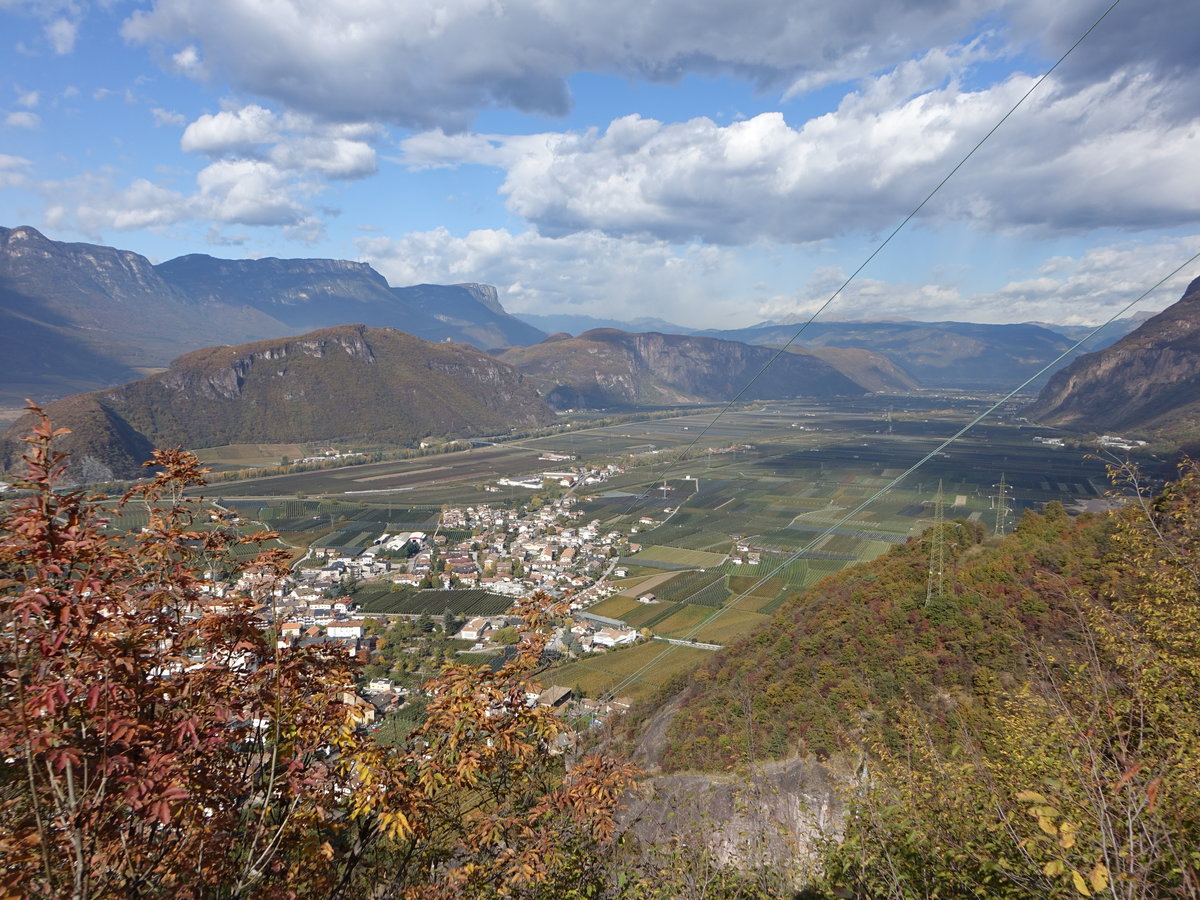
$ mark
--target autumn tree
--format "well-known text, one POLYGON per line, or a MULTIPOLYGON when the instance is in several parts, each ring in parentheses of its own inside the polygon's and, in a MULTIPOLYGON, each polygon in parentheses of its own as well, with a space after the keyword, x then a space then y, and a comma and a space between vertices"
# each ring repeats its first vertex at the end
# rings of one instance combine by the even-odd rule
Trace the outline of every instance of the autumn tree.
MULTIPOLYGON (((359 728, 352 691, 358 668, 342 651, 325 647, 282 649, 265 637, 273 587, 288 570, 280 553, 268 552, 244 560, 243 547, 270 535, 244 535, 182 494, 204 480, 194 456, 176 450, 156 453, 157 473, 116 502, 117 511, 138 508, 149 524, 128 536, 105 527, 113 510, 98 498, 59 489, 66 458, 52 449, 57 432, 42 415, 28 440, 24 493, 0 521, 0 895, 62 897, 299 897, 367 895, 363 866, 387 860, 391 895, 515 894, 587 871, 582 861, 611 835, 613 814, 631 773, 611 760, 590 757, 568 767, 552 751, 565 725, 525 703, 544 638, 532 637, 499 673, 452 665, 431 683, 428 720, 401 747, 383 747, 359 728), (205 576, 224 566, 244 576, 244 591, 224 591, 205 576)), ((546 600, 539 597, 522 607, 531 630, 543 626, 546 600)))
MULTIPOLYGON (((1200 650, 1195 641, 1200 611, 1200 466, 1191 461, 1182 465, 1179 479, 1157 495, 1147 491, 1136 472, 1124 466, 1115 473, 1132 495, 1125 508, 1104 523, 1109 550, 1091 583, 1046 579, 1042 600, 1076 610, 1081 638, 1071 646, 1029 645, 1032 667, 1026 681, 1007 690, 997 686, 978 703, 961 705, 948 716, 954 740, 938 738, 927 716, 911 707, 902 720, 903 742, 873 741, 843 841, 832 843, 826 859, 830 886, 856 897, 980 896, 1021 898, 1110 896, 1123 898, 1200 897, 1200 650)), ((1066 558, 1051 544, 1043 555, 1050 564, 1066 558)))

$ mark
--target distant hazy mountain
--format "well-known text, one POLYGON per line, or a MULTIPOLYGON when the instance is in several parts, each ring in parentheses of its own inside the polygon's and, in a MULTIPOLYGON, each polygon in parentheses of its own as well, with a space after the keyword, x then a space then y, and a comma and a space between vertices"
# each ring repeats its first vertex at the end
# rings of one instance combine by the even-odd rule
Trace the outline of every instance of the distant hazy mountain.
POLYGON ((254 308, 283 324, 289 333, 349 322, 398 328, 428 341, 455 340, 487 349, 541 341, 545 333, 508 315, 498 301, 494 287, 477 284, 390 287, 384 277, 365 263, 323 259, 294 259, 224 260, 205 255, 188 255, 155 266, 158 275, 195 302, 231 302, 254 308))
MULTIPOLYGON (((1112 345, 1157 314, 1153 312, 1142 312, 1118 319, 1102 328, 1082 345, 1076 356, 1098 351, 1112 345)), ((1073 326, 1050 323, 1031 322, 1027 323, 1060 333, 1073 342, 1083 338, 1094 330, 1096 326, 1082 325, 1073 326)))
POLYGON ((28 395, 40 399, 111 384, 165 366, 183 352, 216 344, 234 344, 352 322, 395 327, 432 341, 455 340, 486 349, 540 341, 546 334, 506 314, 490 286, 473 284, 393 288, 367 264, 338 260, 223 260, 192 254, 155 266, 138 254, 97 245, 51 241, 31 227, 0 228, 0 403, 18 402, 28 395))
POLYGON ((1200 278, 1189 284, 1181 299, 1108 348, 1080 358, 1054 376, 1025 415, 1036 421, 1089 431, 1120 431, 1147 432, 1167 428, 1182 434, 1200 432, 1200 278))
POLYGON ((540 329, 548 334, 565 333, 576 336, 593 329, 608 328, 631 332, 654 332, 674 334, 694 334, 697 330, 674 324, 658 318, 644 317, 626 321, 582 315, 518 313, 515 317, 540 329))
POLYGON ((792 348, 789 352, 812 355, 822 360, 870 392, 902 392, 919 388, 918 382, 884 354, 858 348, 822 347, 792 348))
MULTIPOLYGON (((883 354, 924 387, 954 387, 984 389, 1011 388, 1034 373, 1069 347, 1071 342, 1063 335, 1040 326, 1024 324, 998 325, 950 322, 838 322, 814 322, 807 327, 797 343, 805 348, 838 347, 855 347, 883 354)), ((702 332, 707 335, 764 345, 782 345, 794 336, 799 325, 768 325, 737 330, 702 332)))
POLYGON ((495 286, 469 283, 454 285, 425 284, 391 289, 393 293, 405 303, 433 319, 435 323, 417 330, 400 325, 395 326, 429 340, 457 339, 484 349, 497 349, 534 344, 546 339, 548 333, 507 313, 500 303, 495 286))
MULTIPOLYGON (((772 350, 736 342, 702 337, 653 333, 632 334, 614 329, 594 329, 574 338, 566 334, 553 336, 539 345, 505 350, 498 358, 513 364, 537 386, 551 405, 559 409, 578 407, 601 408, 727 400, 733 398, 774 355, 772 350)), ((782 354, 745 393, 745 399, 775 399, 795 397, 860 396, 868 391, 814 355, 782 354)))
MULTIPOLYGON (((88 479, 135 476, 152 446, 204 447, 247 442, 282 443, 350 439, 400 443, 431 435, 475 435, 554 421, 554 414, 514 368, 476 349, 462 344, 430 343, 396 330, 344 325, 295 337, 193 351, 175 360, 167 371, 111 389, 71 396, 47 406, 54 423, 74 432, 62 439, 62 448, 73 452, 75 475, 88 479)), ((17 439, 26 432, 28 421, 18 421, 6 434, 7 464, 13 461, 17 439)))

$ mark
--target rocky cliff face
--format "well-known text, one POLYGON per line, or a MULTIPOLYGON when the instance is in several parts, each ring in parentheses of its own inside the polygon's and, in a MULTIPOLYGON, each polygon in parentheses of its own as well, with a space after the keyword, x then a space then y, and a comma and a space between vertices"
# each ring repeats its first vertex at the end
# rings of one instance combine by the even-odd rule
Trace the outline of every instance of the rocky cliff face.
MULTIPOLYGON (((76 477, 82 477, 81 465, 102 466, 115 477, 135 477, 151 446, 180 446, 195 448, 245 442, 287 443, 326 440, 366 440, 375 443, 406 443, 429 435, 466 436, 550 423, 555 416, 515 369, 473 348, 458 344, 432 344, 396 330, 351 325, 314 332, 300 337, 194 351, 176 360, 166 372, 107 390, 69 397, 47 407, 54 423, 73 429, 61 448, 75 454, 76 477)), ((13 463, 29 421, 20 421, 5 435, 9 464, 13 463)))
POLYGON ((649 405, 728 400, 748 385, 744 399, 777 399, 795 397, 861 396, 866 390, 822 361, 809 355, 785 353, 761 371, 776 355, 775 351, 736 342, 699 337, 653 333, 633 334, 613 329, 594 329, 575 338, 562 335, 532 347, 510 349, 500 356, 526 374, 556 408, 649 405))
MULTIPOLYGON (((1072 342, 1062 334, 1033 324, 996 325, 956 322, 817 322, 807 325, 798 343, 805 349, 832 348, 859 348, 887 356, 905 376, 925 387, 953 387, 973 389, 1012 389, 1060 355, 1072 342)), ((758 326, 725 332, 704 332, 712 336, 759 345, 781 346, 795 335, 800 324, 758 326)))
POLYGON ((180 353, 195 346, 269 334, 272 327, 267 316, 215 302, 191 302, 159 277, 154 267, 140 255, 103 246, 54 242, 29 227, 0 230, 0 324, 0 390, 10 398, 21 390, 34 398, 133 377, 137 368, 162 366, 180 353))
POLYGON ((541 341, 545 333, 506 314, 493 287, 477 284, 391 288, 380 274, 365 263, 325 259, 224 260, 193 254, 155 266, 138 254, 102 246, 51 241, 31 227, 0 228, 0 403, 18 403, 26 396, 41 400, 121 382, 165 365, 184 352, 217 344, 237 344, 353 322, 397 328, 432 341, 455 340, 486 349, 541 341))
POLYGON ((1084 356, 1053 376, 1035 403, 1024 412, 1032 420, 1090 432, 1127 431, 1147 433, 1166 428, 1184 433, 1200 429, 1200 278, 1191 283, 1180 300, 1107 349, 1084 356))
POLYGON ((486 349, 538 342, 545 334, 507 314, 500 304, 495 287, 480 284, 389 286, 385 278, 365 263, 328 259, 297 259, 223 260, 204 255, 189 255, 156 266, 158 274, 194 302, 221 300, 249 306, 285 324, 291 332, 355 321, 396 328, 430 341, 455 340, 486 349))

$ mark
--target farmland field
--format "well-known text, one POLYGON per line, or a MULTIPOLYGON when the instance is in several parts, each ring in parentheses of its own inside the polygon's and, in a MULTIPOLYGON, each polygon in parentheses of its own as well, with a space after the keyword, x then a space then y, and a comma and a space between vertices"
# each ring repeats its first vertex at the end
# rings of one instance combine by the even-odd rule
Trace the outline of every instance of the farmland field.
POLYGON ((279 465, 284 459, 295 460, 319 454, 328 448, 328 444, 290 444, 239 444, 200 449, 193 451, 200 461, 215 471, 230 469, 252 468, 279 465))
POLYGON ((667 546, 651 546, 645 548, 639 553, 629 558, 631 562, 641 565, 655 565, 661 563, 691 567, 719 566, 725 559, 724 555, 667 546))
POLYGON ((625 615, 643 605, 634 599, 618 595, 600 602, 590 607, 586 611, 595 615, 617 619, 623 619, 625 615))
POLYGON ((544 685, 559 684, 577 689, 587 696, 596 697, 619 686, 617 698, 636 700, 647 697, 676 672, 688 671, 711 656, 711 651, 669 645, 659 642, 649 641, 633 646, 603 653, 557 668, 544 674, 541 680, 544 685), (639 671, 649 664, 650 668, 643 672, 639 671))
MULTIPOLYGON (((433 530, 441 504, 520 505, 533 492, 509 487, 484 493, 500 476, 529 474, 547 468, 537 457, 547 450, 578 455, 575 465, 615 462, 625 469, 602 484, 572 491, 584 520, 598 519, 601 531, 618 531, 645 548, 620 560, 632 577, 611 583, 621 592, 589 610, 654 632, 723 642, 763 623, 792 596, 829 575, 916 536, 934 521, 934 498, 941 485, 946 518, 971 519, 987 530, 1011 530, 1022 511, 1052 501, 1097 498, 1108 489, 1103 466, 1080 451, 1049 448, 1032 440, 1044 432, 1015 418, 1016 404, 940 453, 937 445, 990 403, 987 397, 868 397, 835 405, 799 401, 762 403, 729 410, 714 424, 712 410, 682 410, 675 416, 578 427, 557 434, 441 455, 217 484, 205 490, 281 531, 286 541, 304 546, 315 540, 358 547, 385 531, 433 530), (903 483, 891 481, 929 454, 927 462, 903 483), (642 593, 655 593, 663 602, 649 605, 633 602, 642 593), (1002 473, 1008 488, 1003 504, 997 502, 997 483, 1002 473)), ((574 686, 612 684, 612 661, 648 651, 637 648, 565 666, 545 679, 574 686), (578 673, 580 682, 562 681, 559 672, 578 673)), ((432 595, 418 605, 414 594, 388 592, 373 602, 440 615, 448 602, 432 595)), ((233 465, 260 448, 225 448, 222 462, 233 465)), ((703 658, 703 650, 663 657, 663 667, 703 658)), ((655 663, 642 681, 655 684, 666 676, 655 663)))
POLYGON ((458 590, 421 590, 401 589, 393 591, 388 587, 381 589, 366 587, 356 592, 355 597, 362 605, 362 613, 441 616, 447 609, 455 616, 489 616, 501 614, 512 605, 512 598, 494 594, 482 589, 458 590))

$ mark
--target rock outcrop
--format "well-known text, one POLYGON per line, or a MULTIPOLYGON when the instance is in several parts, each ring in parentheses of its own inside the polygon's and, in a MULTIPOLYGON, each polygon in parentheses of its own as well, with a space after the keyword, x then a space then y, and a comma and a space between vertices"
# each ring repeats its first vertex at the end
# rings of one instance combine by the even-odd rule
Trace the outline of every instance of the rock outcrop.
POLYGON ((575 407, 601 408, 657 405, 742 399, 779 399, 801 397, 861 396, 868 391, 822 360, 808 354, 784 353, 733 341, 653 332, 634 334, 614 329, 594 329, 574 338, 561 334, 533 347, 511 348, 499 356, 525 373, 554 407, 561 409, 575 407))
MULTIPOLYGON (((462 437, 550 423, 555 415, 514 368, 474 348, 454 343, 433 344, 396 330, 347 325, 286 339, 196 350, 179 358, 164 372, 114 388, 70 397, 47 406, 54 423, 71 429, 61 448, 74 453, 75 477, 82 480, 85 464, 116 477, 134 477, 153 446, 205 447, 244 442, 285 443, 334 440, 359 440, 398 444, 433 435, 462 437)), ((13 463, 29 421, 17 421, 6 435, 7 463, 13 463)))
POLYGON ((1035 421, 1088 432, 1123 431, 1149 434, 1166 428, 1184 434, 1200 430, 1200 278, 1190 284, 1180 300, 1107 349, 1081 357, 1050 380, 1035 403, 1026 409, 1025 415, 1035 421))

